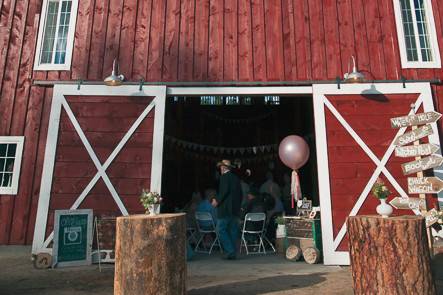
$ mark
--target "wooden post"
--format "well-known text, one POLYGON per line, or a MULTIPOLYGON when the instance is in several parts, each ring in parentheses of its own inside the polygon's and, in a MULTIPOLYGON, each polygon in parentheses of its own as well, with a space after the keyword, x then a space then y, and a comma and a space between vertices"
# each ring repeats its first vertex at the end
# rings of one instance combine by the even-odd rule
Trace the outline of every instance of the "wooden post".
POLYGON ((160 214, 155 216, 141 215, 136 215, 117 218, 116 233, 116 253, 114 287, 114 295, 142 295, 146 294, 177 295, 186 294, 186 257, 185 253, 186 243, 186 221, 184 212, 179 214, 160 214))
MULTIPOLYGON (((432 234, 430 228, 427 228, 426 231, 427 231, 428 245, 431 251, 430 250, 430 255, 433 256, 433 243, 432 234)), ((428 208, 427 204, 426 195, 424 194, 419 194, 419 198, 424 201, 425 206, 423 210, 420 208, 418 208, 422 216, 426 213, 428 208)), ((423 178, 424 175, 422 171, 418 172, 417 173, 417 178, 423 178)), ((415 115, 415 104, 411 104, 411 106, 412 114, 415 115)), ((413 146, 417 146, 420 144, 420 140, 418 140, 413 142, 413 146)), ((419 156, 414 158, 416 159, 414 160, 419 160, 423 157, 419 156)), ((412 126, 412 130, 415 130, 419 127, 415 126, 412 126)))
POLYGON ((347 223, 350 251, 351 267, 354 285, 354 294, 389 294, 414 295, 418 294, 429 295, 436 294, 430 266, 430 256, 424 218, 419 216, 404 216, 385 218, 378 216, 364 216, 349 216, 347 223))

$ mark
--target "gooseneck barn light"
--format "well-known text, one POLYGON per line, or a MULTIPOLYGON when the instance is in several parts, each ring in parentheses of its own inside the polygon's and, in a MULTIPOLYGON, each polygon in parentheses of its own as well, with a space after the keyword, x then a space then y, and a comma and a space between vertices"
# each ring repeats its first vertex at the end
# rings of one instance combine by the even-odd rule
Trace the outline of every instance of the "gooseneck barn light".
POLYGON ((104 83, 109 86, 118 86, 122 84, 124 80, 124 76, 120 74, 119 76, 118 71, 118 64, 116 60, 117 59, 114 59, 113 64, 113 69, 111 75, 104 79, 104 83))
MULTIPOLYGON (((351 73, 345 73, 344 76, 344 82, 351 83, 361 83, 365 81, 365 76, 360 72, 358 72, 354 56, 351 56, 353 63, 353 69, 351 73)), ((348 66, 348 70, 349 72, 349 68, 348 66)))

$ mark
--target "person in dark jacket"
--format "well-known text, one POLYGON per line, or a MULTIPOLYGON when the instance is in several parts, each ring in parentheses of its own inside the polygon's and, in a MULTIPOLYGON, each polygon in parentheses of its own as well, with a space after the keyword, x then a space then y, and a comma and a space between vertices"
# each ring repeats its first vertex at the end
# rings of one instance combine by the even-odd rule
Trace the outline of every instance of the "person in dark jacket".
POLYGON ((218 194, 215 199, 213 199, 212 205, 217 208, 217 229, 220 241, 226 254, 224 258, 229 259, 236 259, 237 247, 237 241, 239 238, 239 218, 241 210, 242 191, 239 177, 231 171, 232 167, 230 160, 223 160, 216 165, 220 170, 220 178, 218 194))

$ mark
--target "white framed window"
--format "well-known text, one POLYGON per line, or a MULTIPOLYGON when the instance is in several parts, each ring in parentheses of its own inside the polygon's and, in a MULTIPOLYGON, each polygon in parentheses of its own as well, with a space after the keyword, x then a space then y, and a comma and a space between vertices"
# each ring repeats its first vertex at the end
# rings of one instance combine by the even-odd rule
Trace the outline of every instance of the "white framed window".
POLYGON ((16 195, 18 190, 18 184, 20 173, 21 162, 23 149, 24 137, 22 136, 0 136, 0 195, 6 194, 9 195, 16 195))
POLYGON ((41 17, 37 43, 36 54, 34 66, 34 70, 70 70, 75 30, 76 20, 78 4, 78 0, 44 0, 42 7, 42 17, 41 17))
POLYGON ((440 55, 435 26, 431 0, 393 0, 400 52, 402 68, 440 68, 441 64, 440 55))

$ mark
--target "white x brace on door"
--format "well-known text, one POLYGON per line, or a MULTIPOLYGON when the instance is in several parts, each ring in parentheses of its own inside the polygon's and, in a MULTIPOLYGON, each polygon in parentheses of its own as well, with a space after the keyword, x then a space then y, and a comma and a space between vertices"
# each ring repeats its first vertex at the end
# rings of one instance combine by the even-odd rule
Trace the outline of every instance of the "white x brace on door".
POLYGON ((122 215, 129 215, 119 195, 107 174, 106 170, 117 156, 136 130, 151 111, 155 111, 153 133, 151 175, 150 189, 161 193, 163 146, 166 86, 145 86, 141 89, 137 86, 125 86, 111 87, 99 85, 82 85, 79 90, 77 85, 55 85, 54 88, 49 122, 44 161, 33 242, 32 253, 51 252, 48 246, 53 238, 53 233, 46 237, 46 231, 54 168, 61 113, 63 108, 67 115, 93 163, 97 171, 95 175, 74 202, 69 209, 77 209, 100 178, 103 180, 113 199, 116 203, 122 215), (153 97, 153 99, 138 117, 105 161, 101 163, 64 96, 102 96, 153 97))
MULTIPOLYGON (((370 177, 353 204, 348 216, 353 216, 358 214, 368 196, 373 185, 379 176, 383 174, 401 197, 409 197, 397 180, 387 168, 387 163, 394 151, 395 147, 393 143, 394 139, 405 132, 406 128, 402 128, 396 131, 382 157, 378 156, 359 134, 332 103, 330 97, 337 97, 344 95, 370 96, 375 95, 405 95, 416 94, 415 111, 421 110, 426 112, 434 110, 431 88, 429 83, 406 83, 404 88, 402 83, 392 83, 370 84, 342 84, 339 90, 334 84, 313 85, 313 92, 317 156, 320 200, 324 263, 328 265, 346 265, 350 263, 348 251, 338 250, 339 246, 346 234, 346 223, 341 221, 337 225, 333 215, 339 204, 332 202, 331 188, 335 180, 330 178, 331 167, 334 163, 329 159, 328 146, 332 139, 327 134, 328 123, 325 112, 340 124, 370 159, 371 163, 376 168, 370 171, 370 177)), ((432 123, 434 135, 429 136, 429 142, 439 145, 440 143, 436 124, 432 123)), ((435 168, 434 172, 437 176, 442 172, 435 168)), ((409 103, 405 101, 405 110, 409 109, 409 103)), ((391 107, 387 102, 385 108, 391 107)), ((402 115, 408 115, 407 111, 402 115)), ((388 128, 390 128, 388 120, 387 122, 388 128)), ((443 198, 439 197, 440 203, 443 198)), ((402 101, 397 99, 397 103, 402 101)), ((354 179, 349 179, 350 183, 354 179)))

